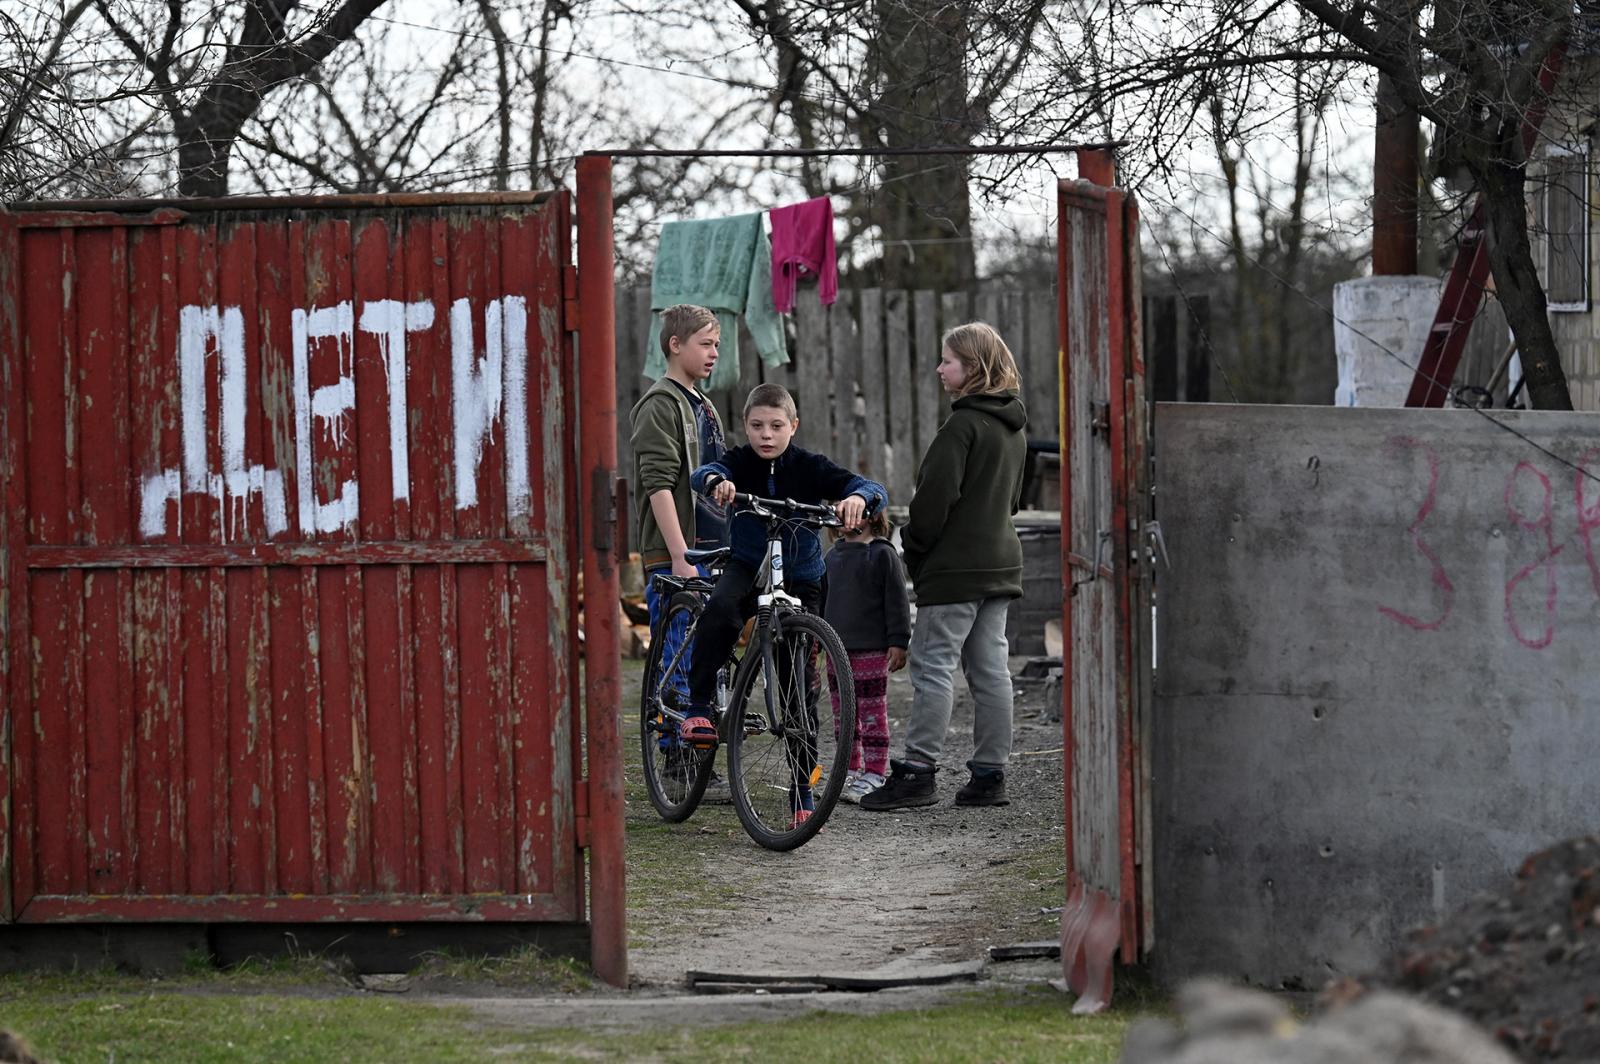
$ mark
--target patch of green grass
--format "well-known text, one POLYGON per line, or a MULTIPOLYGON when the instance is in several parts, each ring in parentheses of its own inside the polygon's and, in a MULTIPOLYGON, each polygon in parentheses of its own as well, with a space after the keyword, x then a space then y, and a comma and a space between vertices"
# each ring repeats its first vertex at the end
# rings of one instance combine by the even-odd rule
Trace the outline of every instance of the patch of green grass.
POLYGON ((993 930, 988 944, 1053 939, 1059 938, 1060 918, 1058 913, 1040 911, 1061 906, 1065 896, 1065 871, 1062 840, 1059 835, 1046 835, 1043 839, 1035 838, 1028 848, 1008 854, 1000 863, 993 865, 971 883, 972 898, 980 910, 973 920, 993 930))
POLYGON ((532 946, 524 946, 506 954, 497 956, 467 956, 444 951, 429 955, 413 972, 414 976, 482 983, 504 987, 532 988, 562 993, 576 993, 594 989, 595 982, 587 966, 571 958, 551 956, 532 946))
POLYGON ((810 1064, 851 1064, 862 1059, 864 1045, 873 1061, 893 1064, 949 1064, 1002 1061, 1008 1064, 1113 1064, 1131 1016, 1122 1012, 1096 1017, 1075 1017, 1059 995, 976 993, 942 1007, 865 1016, 819 1013, 789 1020, 714 1027, 664 1029, 647 1033, 582 1039, 569 1043, 568 1050, 589 1059, 709 1063, 753 1060, 803 1060, 810 1064))
POLYGON ((387 996, 299 997, 266 994, 231 996, 155 993, 91 994, 66 1002, 53 995, 14 998, 5 1003, 4 1024, 25 1037, 43 1058, 61 1064, 157 1061, 251 1061, 296 1062, 479 1061, 487 1058, 543 1062, 575 1059, 684 1061, 699 1064, 752 1059, 804 1060, 811 1064, 859 1061, 863 1044, 873 1046, 872 1058, 892 1064, 919 1062, 1005 1061, 1010 1063, 1105 1064, 1115 1061, 1130 1014, 1124 1011, 1097 1017, 1074 1017, 1056 994, 973 993, 940 1007, 867 1016, 820 1013, 792 1020, 713 1027, 665 1027, 642 1033, 597 1035, 571 1029, 541 1031, 485 1024, 464 1007, 444 1007, 387 996))
POLYGON ((72 997, 98 993, 133 993, 156 989, 215 989, 220 991, 302 988, 347 987, 342 959, 315 953, 304 952, 267 958, 254 957, 233 966, 218 969, 204 953, 193 953, 186 958, 183 970, 159 974, 129 974, 110 965, 71 972, 19 972, 0 975, 0 1003, 32 997, 72 997))
POLYGON ((95 994, 72 1000, 12 999, 4 1007, 4 1024, 27 1039, 40 1058, 59 1064, 90 1064, 181 1061, 208 1064, 212 1062, 272 1061, 277 1064, 300 1061, 477 1061, 508 1041, 505 1032, 487 1032, 475 1026, 466 1010, 367 997, 314 998, 259 994, 234 996, 150 993, 141 995, 95 994))
POLYGON ((622 728, 626 789, 625 839, 628 885, 630 948, 640 948, 656 937, 673 934, 682 924, 683 908, 714 910, 735 898, 742 886, 717 856, 750 845, 730 806, 701 806, 686 823, 670 824, 660 819, 650 801, 643 776, 638 711, 643 662, 623 661, 621 670, 622 728))

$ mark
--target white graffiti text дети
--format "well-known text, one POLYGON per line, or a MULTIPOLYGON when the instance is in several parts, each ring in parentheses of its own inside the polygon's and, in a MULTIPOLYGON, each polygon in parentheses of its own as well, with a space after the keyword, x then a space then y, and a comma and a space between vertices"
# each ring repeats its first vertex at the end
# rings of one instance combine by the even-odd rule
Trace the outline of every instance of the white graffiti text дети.
MULTIPOLYGON (((292 313, 292 399, 297 524, 302 535, 333 532, 353 524, 359 515, 359 485, 353 475, 322 499, 312 476, 320 439, 336 453, 352 437, 356 403, 354 352, 356 331, 374 336, 385 372, 392 497, 397 501, 410 499, 406 382, 408 334, 434 328, 436 311, 433 303, 386 300, 363 301, 358 315, 351 301, 292 313), (312 356, 337 354, 338 376, 332 383, 310 388, 312 356)), ((181 413, 181 467, 152 471, 141 481, 140 536, 157 539, 169 533, 183 494, 204 494, 223 501, 224 535, 244 524, 245 508, 253 496, 260 495, 266 534, 280 534, 289 528, 283 471, 246 462, 247 381, 244 319, 241 307, 190 305, 180 309, 178 354, 181 413), (214 430, 208 426, 207 360, 211 357, 219 362, 220 410, 214 430), (222 469, 211 469, 207 458, 211 431, 217 433, 222 469)), ((470 302, 459 298, 449 306, 454 502, 460 510, 477 505, 479 465, 497 419, 506 431, 506 506, 511 516, 527 515, 531 491, 527 446, 527 304, 523 296, 504 296, 485 305, 483 343, 479 345, 470 302)))

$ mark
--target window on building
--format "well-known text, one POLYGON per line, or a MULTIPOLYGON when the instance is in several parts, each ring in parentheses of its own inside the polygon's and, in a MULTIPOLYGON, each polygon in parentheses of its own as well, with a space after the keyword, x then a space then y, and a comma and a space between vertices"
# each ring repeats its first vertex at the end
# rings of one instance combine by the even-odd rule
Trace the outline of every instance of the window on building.
POLYGON ((1536 260, 1545 289, 1548 307, 1553 311, 1585 311, 1589 310, 1588 279, 1589 255, 1589 156, 1586 145, 1550 149, 1542 159, 1535 178, 1533 222, 1539 236, 1535 243, 1536 260))

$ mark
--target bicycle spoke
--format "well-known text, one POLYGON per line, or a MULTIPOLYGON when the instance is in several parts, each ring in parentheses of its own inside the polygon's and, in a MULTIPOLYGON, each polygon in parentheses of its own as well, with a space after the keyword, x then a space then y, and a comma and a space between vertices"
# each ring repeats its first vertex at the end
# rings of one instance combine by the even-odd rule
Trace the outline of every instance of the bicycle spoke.
POLYGON ((781 849, 802 843, 825 820, 838 796, 854 726, 854 692, 841 689, 841 675, 847 683, 851 675, 836 637, 819 618, 795 615, 784 622, 783 635, 774 639, 770 669, 765 662, 751 670, 735 696, 740 712, 738 734, 731 739, 730 774, 734 776, 735 804, 748 831, 763 845, 781 849), (849 723, 841 743, 841 722, 847 713, 849 723))
POLYGON ((714 751, 696 751, 678 741, 678 725, 686 716, 680 708, 688 702, 688 674, 690 633, 699 609, 699 597, 682 593, 674 597, 658 627, 647 663, 641 695, 641 743, 642 765, 651 802, 665 820, 676 822, 687 818, 699 804, 709 778, 714 751))

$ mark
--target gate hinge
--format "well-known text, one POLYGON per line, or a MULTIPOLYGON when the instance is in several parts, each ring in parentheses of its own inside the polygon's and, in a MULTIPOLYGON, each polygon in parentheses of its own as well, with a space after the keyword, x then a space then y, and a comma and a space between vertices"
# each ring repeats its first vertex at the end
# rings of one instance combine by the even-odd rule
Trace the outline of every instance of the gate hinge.
POLYGON ((568 332, 579 332, 581 324, 578 295, 578 271, 576 266, 568 265, 561 268, 562 287, 563 327, 568 332))
POLYGON ((626 501, 625 493, 617 489, 615 469, 597 468, 592 471, 592 503, 594 511, 592 515, 593 529, 592 545, 595 551, 603 555, 614 555, 620 525, 618 511, 619 506, 624 506, 626 501))
POLYGON ((589 781, 584 779, 576 782, 573 790, 575 817, 575 826, 576 844, 579 849, 590 849, 589 781))
POLYGON ((1150 543, 1153 556, 1157 551, 1164 567, 1169 570, 1172 568, 1169 555, 1162 528, 1159 520, 1152 520, 1145 525, 1144 532, 1150 543))

